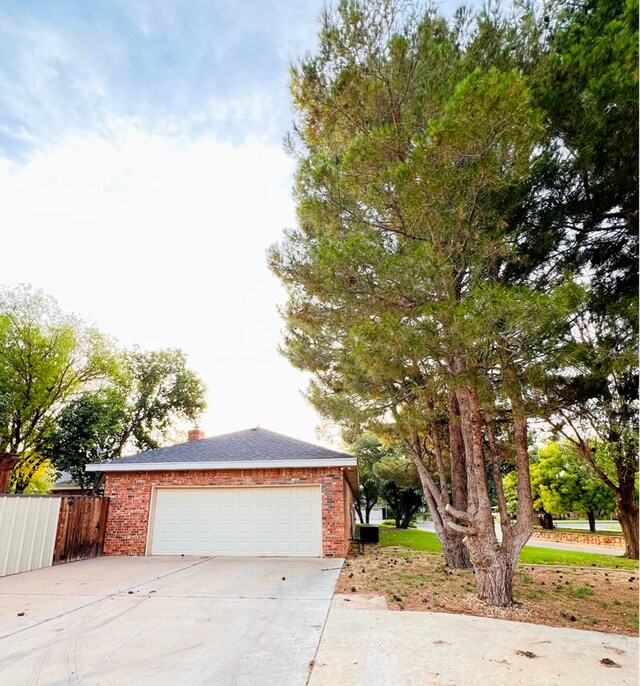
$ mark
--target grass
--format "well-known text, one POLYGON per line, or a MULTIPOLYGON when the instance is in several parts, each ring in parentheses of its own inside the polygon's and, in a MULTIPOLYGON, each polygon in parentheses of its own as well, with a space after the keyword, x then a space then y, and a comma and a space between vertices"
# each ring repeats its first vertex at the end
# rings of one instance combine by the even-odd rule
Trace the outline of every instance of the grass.
MULTIPOLYGON (((560 550, 529 546, 523 549, 519 559, 520 563, 527 564, 592 567, 637 570, 638 566, 638 561, 610 555, 572 551, 560 550)), ((381 526, 380 531, 380 546, 402 546, 413 550, 437 553, 441 552, 441 547, 436 535, 431 532, 416 529, 404 530, 388 529, 381 526)))
POLYGON ((522 551, 519 559, 519 563, 545 565, 594 567, 620 569, 638 570, 638 561, 617 556, 576 551, 569 551, 527 546, 522 551))
POLYGON ((440 543, 437 537, 434 533, 417 529, 411 529, 403 530, 380 527, 380 542, 381 546, 401 546, 417 550, 436 553, 442 550, 440 543))
POLYGON ((574 588, 570 588, 566 591, 570 597, 577 598, 585 598, 591 595, 594 595, 594 590, 588 586, 584 585, 574 588))

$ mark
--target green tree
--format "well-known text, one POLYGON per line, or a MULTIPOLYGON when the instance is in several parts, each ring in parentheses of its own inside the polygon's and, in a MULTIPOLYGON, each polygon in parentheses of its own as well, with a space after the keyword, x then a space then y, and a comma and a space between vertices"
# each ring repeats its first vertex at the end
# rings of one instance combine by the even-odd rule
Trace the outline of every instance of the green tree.
POLYGON ((566 5, 558 4, 559 12, 551 33, 546 58, 540 61, 534 80, 537 100, 544 109, 551 142, 554 146, 553 169, 563 187, 562 193, 556 187, 545 205, 547 229, 556 232, 556 245, 564 244, 557 254, 562 264, 580 269, 587 265, 592 273, 592 310, 605 310, 621 298, 637 296, 638 202, 638 0, 579 0, 566 5))
MULTIPOLYGON (((595 531, 595 517, 611 514, 616 506, 611 492, 603 482, 585 462, 579 458, 575 446, 566 443, 551 443, 539 449, 531 464, 531 482, 534 509, 544 515, 561 515, 574 512, 588 516, 591 531, 595 531)), ((512 473, 505 477, 505 492, 513 509, 517 496, 515 488, 518 476, 512 473)))
POLYGON ((350 445, 351 452, 358 457, 358 465, 361 490, 356 509, 361 522, 368 524, 371 510, 380 499, 387 504, 395 519, 397 528, 407 528, 418 510, 424 503, 420 488, 420 483, 414 463, 408 458, 401 444, 396 441, 383 441, 371 432, 363 432, 350 445))
POLYGON ((541 114, 534 105, 527 81, 519 71, 480 64, 471 50, 463 51, 460 32, 435 15, 403 14, 394 2, 382 0, 374 3, 344 2, 324 16, 319 50, 293 70, 292 89, 297 115, 291 146, 299 158, 295 191, 299 228, 288 232, 284 244, 271 250, 271 266, 288 287, 286 354, 295 365, 314 373, 309 397, 324 415, 342 423, 389 423, 413 457, 437 529, 463 537, 474 565, 479 596, 498 606, 512 603, 511 585, 518 554, 533 529, 527 446, 528 391, 546 350, 553 348, 566 319, 569 293, 537 292, 523 281, 515 285, 503 278, 511 259, 517 259, 517 239, 505 198, 521 194, 543 135, 541 114), (519 477, 518 520, 512 525, 506 516, 495 427, 499 419, 501 440, 511 443, 519 477), (486 441, 500 507, 504 511, 502 543, 496 541, 485 469, 486 441), (462 482, 447 487, 446 459, 453 474, 464 474, 462 482), (465 497, 457 504, 448 495, 466 487, 465 497), (438 418, 444 413, 446 432, 438 418), (426 464, 433 455, 434 470, 426 464))
POLYGON ((531 475, 532 487, 537 490, 539 500, 545 511, 555 515, 576 512, 588 516, 591 531, 595 531, 595 517, 613 513, 615 505, 612 493, 589 466, 577 457, 575 448, 569 444, 552 443, 540 449, 538 462, 532 465, 531 475))
POLYGON ((69 471, 82 489, 96 489, 101 485, 93 473, 84 473, 85 464, 120 457, 125 450, 139 451, 157 448, 165 441, 170 430, 179 421, 195 422, 205 408, 205 386, 195 373, 187 367, 186 359, 182 351, 175 349, 146 352, 135 349, 121 354, 118 372, 110 386, 97 392, 86 393, 67 405, 61 413, 56 426, 46 442, 44 452, 53 462, 58 469, 69 471))
POLYGON ((420 489, 420 482, 414 462, 405 455, 395 453, 387 455, 374 465, 373 471, 380 481, 380 494, 391 511, 397 528, 404 529, 408 528, 412 520, 424 503, 424 499, 420 489))
POLYGON ((537 244, 546 245, 547 273, 569 268, 582 276, 590 296, 576 319, 565 349, 565 364, 559 364, 547 380, 548 418, 557 433, 572 442, 582 458, 615 495, 617 513, 626 542, 626 555, 637 559, 639 519, 637 483, 638 465, 638 136, 638 1, 582 0, 561 8, 549 41, 549 50, 534 76, 536 98, 545 111, 552 153, 546 177, 540 183, 540 193, 545 199, 532 226, 537 244))
POLYGON ((121 438, 125 429, 127 410, 126 398, 120 389, 109 388, 94 392, 86 393, 70 402, 60 413, 56 426, 47 438, 42 452, 51 458, 58 470, 69 472, 77 485, 85 492, 91 492, 98 477, 96 473, 84 471, 86 464, 116 457, 122 450, 121 438))
POLYGON ((11 478, 9 484, 9 491, 30 494, 46 494, 50 492, 54 486, 56 481, 57 471, 50 461, 46 459, 36 452, 29 450, 21 456, 21 460, 16 465, 12 471, 11 478))
POLYGON ((12 479, 12 487, 18 492, 23 492, 41 465, 38 449, 40 444, 54 425, 56 417, 66 402, 92 385, 100 383, 113 371, 114 359, 113 346, 104 336, 75 317, 63 314, 53 299, 26 286, 13 289, 0 289, 0 451, 24 455, 24 462, 18 464, 12 479))
POLYGON ((361 523, 369 523, 371 510, 378 502, 380 495, 380 480, 374 472, 374 467, 384 456, 383 448, 376 436, 370 433, 364 433, 349 445, 350 452, 358 458, 358 467, 360 486, 360 491, 355 506, 359 519, 361 523))
POLYGON ((176 421, 188 421, 195 422, 206 407, 206 386, 196 374, 187 367, 186 357, 180 349, 168 349, 156 351, 143 351, 135 349, 125 352, 120 372, 122 379, 119 383, 126 396, 127 414, 124 430, 120 442, 120 455, 129 442, 133 441, 132 447, 138 450, 147 450, 159 447, 176 421))
POLYGON ((638 337, 638 0, 577 0, 567 3, 520 6, 508 14, 494 11, 480 14, 477 37, 468 47, 477 62, 526 73, 535 104, 544 114, 545 135, 528 181, 502 199, 511 223, 519 228, 515 251, 519 258, 510 261, 506 269, 507 278, 529 284, 544 291, 571 273, 585 286, 586 298, 572 325, 564 349, 544 361, 548 376, 537 392, 549 421, 558 435, 573 441, 585 461, 614 493, 617 513, 625 537, 628 556, 638 558, 637 435, 638 337), (606 470, 609 457, 613 458, 613 470, 606 470))

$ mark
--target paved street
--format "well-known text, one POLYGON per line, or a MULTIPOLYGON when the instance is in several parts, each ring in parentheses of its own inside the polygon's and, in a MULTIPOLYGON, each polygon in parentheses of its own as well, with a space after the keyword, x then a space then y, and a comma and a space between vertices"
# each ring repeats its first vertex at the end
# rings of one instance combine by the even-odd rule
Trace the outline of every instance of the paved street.
MULTIPOLYGON (((525 546, 530 547, 534 547, 581 552, 597 553, 617 556, 621 556, 623 551, 621 548, 607 547, 606 546, 568 543, 561 543, 537 539, 530 539, 525 546)), ((419 529, 434 532, 433 523, 431 521, 416 524, 419 529)), ((501 533, 499 524, 496 524, 496 533, 500 541, 501 533)))
MULTIPOLYGON (((561 529, 565 528, 570 529, 578 529, 587 531, 589 530, 589 526, 588 522, 579 522, 568 520, 554 520, 554 527, 561 529)), ((598 521, 596 524, 596 529, 598 533, 608 534, 609 533, 620 533, 621 529, 617 521, 598 521)))

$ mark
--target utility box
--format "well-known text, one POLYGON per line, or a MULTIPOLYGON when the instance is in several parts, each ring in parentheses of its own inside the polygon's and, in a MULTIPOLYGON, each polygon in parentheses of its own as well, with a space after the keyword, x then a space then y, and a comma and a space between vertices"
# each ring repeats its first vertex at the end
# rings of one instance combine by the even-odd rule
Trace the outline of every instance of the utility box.
POLYGON ((379 544, 379 528, 377 525, 365 524, 361 524, 359 529, 360 533, 360 539, 361 543, 372 543, 379 544))

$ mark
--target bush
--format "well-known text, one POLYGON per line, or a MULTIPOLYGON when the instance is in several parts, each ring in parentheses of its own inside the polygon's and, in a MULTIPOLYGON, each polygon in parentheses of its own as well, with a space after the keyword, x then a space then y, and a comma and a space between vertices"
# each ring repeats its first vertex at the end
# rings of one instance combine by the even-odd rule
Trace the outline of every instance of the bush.
MULTIPOLYGON (((381 525, 390 527, 395 528, 396 524, 395 519, 386 519, 381 522, 381 525)), ((408 524, 409 528, 417 528, 417 525, 414 519, 408 524)))

